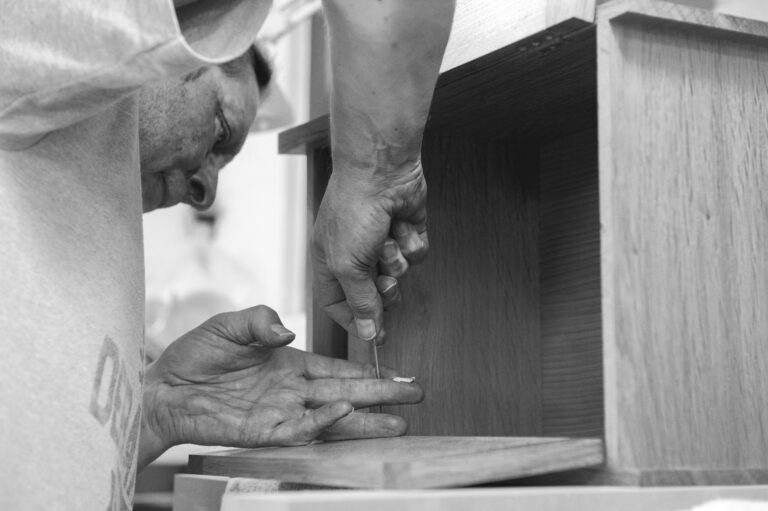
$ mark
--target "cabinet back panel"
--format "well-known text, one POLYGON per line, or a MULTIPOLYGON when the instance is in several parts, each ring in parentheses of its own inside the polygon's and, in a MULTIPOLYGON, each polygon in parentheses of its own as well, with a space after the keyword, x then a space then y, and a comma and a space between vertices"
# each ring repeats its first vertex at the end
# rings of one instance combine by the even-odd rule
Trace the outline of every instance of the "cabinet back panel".
MULTIPOLYGON (((394 407, 390 409, 409 420, 411 435, 536 435, 541 433, 539 338, 538 206, 537 195, 538 152, 535 145, 522 146, 507 142, 489 143, 449 137, 432 132, 426 136, 422 155, 429 185, 429 220, 430 254, 425 263, 412 267, 402 281, 403 306, 389 313, 385 324, 389 342, 379 350, 380 361, 416 378, 426 391, 426 401, 415 407, 394 407)), ((368 346, 354 339, 350 341, 350 357, 370 361, 368 346)))
POLYGON ((572 136, 541 146, 540 207, 541 336, 542 403, 544 435, 602 436, 604 430, 601 325, 600 254, 597 143, 597 131, 591 130, 572 136))

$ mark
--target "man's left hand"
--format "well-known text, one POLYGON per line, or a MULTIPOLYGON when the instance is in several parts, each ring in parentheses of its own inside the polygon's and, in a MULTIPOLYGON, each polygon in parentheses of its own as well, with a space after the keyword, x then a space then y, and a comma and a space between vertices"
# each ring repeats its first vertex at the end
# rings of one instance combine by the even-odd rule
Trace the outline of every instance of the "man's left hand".
POLYGON ((303 445, 317 439, 334 440, 397 436, 404 434, 407 423, 398 416, 373 413, 356 413, 353 409, 381 405, 417 403, 423 399, 423 391, 417 384, 396 383, 390 379, 397 373, 388 369, 383 370, 386 379, 376 380, 373 366, 330 358, 285 347, 295 336, 283 326, 275 312, 267 307, 260 306, 238 312, 217 315, 173 343, 147 371, 144 394, 144 413, 140 465, 152 458, 165 448, 182 443, 247 447, 303 445))

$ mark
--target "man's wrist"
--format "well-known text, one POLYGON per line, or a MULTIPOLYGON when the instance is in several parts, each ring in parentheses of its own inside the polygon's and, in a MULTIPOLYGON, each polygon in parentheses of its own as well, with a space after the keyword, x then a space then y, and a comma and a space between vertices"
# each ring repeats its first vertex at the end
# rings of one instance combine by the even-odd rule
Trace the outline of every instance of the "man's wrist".
POLYGON ((142 425, 140 433, 137 469, 139 471, 143 469, 164 452, 171 446, 162 440, 147 423, 142 417, 142 425))
POLYGON ((143 396, 141 426, 139 441, 138 468, 139 471, 173 445, 169 440, 164 438, 158 433, 157 428, 160 424, 157 424, 156 411, 158 405, 157 400, 157 387, 153 380, 153 365, 147 369, 143 390, 143 396))
POLYGON ((420 153, 397 161, 389 160, 370 161, 358 158, 333 154, 333 175, 335 180, 347 190, 357 189, 370 191, 377 194, 398 188, 423 178, 423 170, 420 158, 420 153))

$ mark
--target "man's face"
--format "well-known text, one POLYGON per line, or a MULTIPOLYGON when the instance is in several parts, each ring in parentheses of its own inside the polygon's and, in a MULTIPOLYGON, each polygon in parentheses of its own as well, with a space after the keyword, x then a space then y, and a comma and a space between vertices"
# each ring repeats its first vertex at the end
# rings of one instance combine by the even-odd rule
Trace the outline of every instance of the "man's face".
POLYGON ((198 73, 153 84, 142 89, 139 101, 139 131, 143 208, 145 212, 183 202, 201 210, 210 207, 215 197, 218 173, 240 150, 256 114, 259 93, 254 70, 245 62, 236 73, 226 73, 220 66, 210 66, 198 73))

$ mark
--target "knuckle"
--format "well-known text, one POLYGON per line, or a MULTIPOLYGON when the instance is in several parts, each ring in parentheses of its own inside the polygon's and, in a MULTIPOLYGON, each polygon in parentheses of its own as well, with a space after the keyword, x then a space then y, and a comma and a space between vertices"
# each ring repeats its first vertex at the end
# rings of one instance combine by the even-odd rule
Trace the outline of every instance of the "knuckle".
POLYGON ((347 295, 346 301, 351 309, 359 313, 362 312, 367 312, 375 309, 377 304, 375 299, 371 299, 369 296, 347 295))
POLYGON ((267 314, 271 312, 271 310, 268 306, 261 304, 260 304, 253 307, 253 312, 258 315, 262 315, 267 314))
POLYGON ((363 376, 366 378, 375 378, 376 374, 375 373, 375 367, 373 364, 369 363, 365 362, 367 363, 364 363, 362 368, 363 376))

